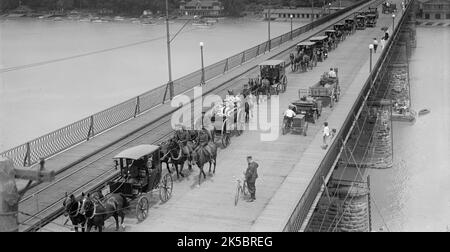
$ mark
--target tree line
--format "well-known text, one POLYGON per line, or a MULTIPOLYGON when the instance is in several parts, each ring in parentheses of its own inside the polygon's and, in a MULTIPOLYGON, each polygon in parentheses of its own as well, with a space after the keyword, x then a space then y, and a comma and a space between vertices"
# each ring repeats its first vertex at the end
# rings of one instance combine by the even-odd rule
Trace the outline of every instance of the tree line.
MULTIPOLYGON (((143 10, 150 10, 155 13, 159 11, 163 12, 165 9, 165 0, 0 0, 0 11, 6 11, 15 9, 21 4, 29 7, 34 10, 50 11, 61 10, 86 9, 97 10, 106 9, 111 10, 116 14, 127 15, 141 15, 143 10)), ((232 16, 238 16, 245 10, 254 10, 261 9, 270 4, 271 6, 276 7, 288 6, 295 7, 302 7, 311 6, 311 0, 219 0, 223 3, 226 14, 232 16)), ((170 10, 178 10, 181 0, 169 0, 170 10)), ((324 3, 331 1, 329 0, 315 0, 314 6, 320 6, 324 3)))

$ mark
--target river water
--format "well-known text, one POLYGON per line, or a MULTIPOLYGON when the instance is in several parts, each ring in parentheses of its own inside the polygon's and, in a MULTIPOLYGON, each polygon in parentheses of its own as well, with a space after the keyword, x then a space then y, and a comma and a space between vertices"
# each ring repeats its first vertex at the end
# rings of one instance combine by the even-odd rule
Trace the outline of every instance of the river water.
MULTIPOLYGON (((168 81, 167 53, 164 23, 156 25, 144 25, 128 23, 87 23, 72 21, 40 21, 35 19, 24 20, 0 20, 0 69, 8 69, 18 66, 18 70, 5 72, 0 70, 0 152, 57 129, 163 84, 168 81), (112 49, 82 57, 77 56, 106 49, 112 49), (37 62, 35 67, 26 67, 37 62)), ((205 42, 205 65, 211 64, 259 44, 267 39, 267 22, 245 19, 225 19, 210 28, 201 28, 189 25, 176 38, 172 44, 172 66, 174 79, 200 69, 201 65, 199 42, 205 42)), ((290 31, 290 22, 272 22, 271 36, 274 37, 290 31)), ((180 21, 171 24, 171 33, 175 34, 184 24, 180 21)), ((294 29, 305 24, 294 22, 294 29)))
POLYGON ((417 111, 426 108, 431 110, 431 114, 419 117, 414 125, 403 123, 394 123, 394 167, 389 170, 371 171, 371 191, 376 203, 372 205, 373 230, 377 230, 385 224, 390 231, 447 231, 450 226, 450 72, 450 28, 417 27, 417 47, 412 53, 410 68, 411 100, 413 109, 417 111))

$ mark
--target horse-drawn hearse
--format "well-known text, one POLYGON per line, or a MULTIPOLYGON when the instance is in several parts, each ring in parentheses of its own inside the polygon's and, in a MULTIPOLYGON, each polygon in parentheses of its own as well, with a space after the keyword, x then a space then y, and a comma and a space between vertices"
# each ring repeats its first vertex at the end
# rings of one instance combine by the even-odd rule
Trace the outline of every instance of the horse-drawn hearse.
POLYGON ((269 60, 259 64, 260 69, 261 85, 262 90, 264 95, 270 96, 274 94, 278 95, 281 92, 285 92, 287 85, 287 77, 285 71, 285 62, 282 60, 269 60))
POLYGON ((370 14, 366 15, 366 26, 369 27, 375 27, 377 22, 377 19, 375 14, 370 14))
POLYGON ((363 30, 367 27, 366 26, 367 19, 365 15, 357 15, 356 18, 356 29, 359 30, 363 30))
POLYGON ((331 78, 327 72, 326 72, 322 75, 320 81, 318 82, 314 85, 309 88, 309 94, 314 98, 329 98, 330 100, 330 107, 334 107, 334 103, 339 101, 340 92, 340 88, 338 74, 338 69, 334 67, 334 71, 336 74, 336 78, 332 77, 331 78))
POLYGON ((301 68, 303 72, 307 71, 308 68, 312 69, 314 67, 312 66, 317 66, 317 58, 315 52, 315 47, 316 43, 314 42, 308 41, 304 41, 296 45, 296 56, 292 53, 290 56, 291 64, 291 68, 293 72, 297 71, 297 69, 301 68))
POLYGON ((329 45, 329 40, 328 36, 316 36, 318 37, 314 37, 310 38, 310 41, 316 43, 315 47, 316 49, 316 54, 318 61, 322 62, 323 61, 328 57, 329 45))
POLYGON ((120 170, 118 178, 108 183, 101 191, 102 195, 107 199, 110 194, 120 194, 131 200, 137 199, 135 210, 136 216, 139 221, 143 221, 148 216, 149 206, 149 201, 147 193, 158 190, 161 202, 166 202, 172 197, 173 182, 171 174, 162 175, 162 168, 160 160, 160 147, 153 145, 140 145, 125 150, 114 156, 115 168, 120 170))

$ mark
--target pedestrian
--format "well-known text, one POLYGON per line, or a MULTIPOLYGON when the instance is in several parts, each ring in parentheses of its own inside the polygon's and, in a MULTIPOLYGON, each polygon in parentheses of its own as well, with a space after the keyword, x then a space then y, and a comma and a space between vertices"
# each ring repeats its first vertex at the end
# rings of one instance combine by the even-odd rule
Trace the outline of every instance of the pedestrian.
POLYGON ((381 50, 383 50, 385 46, 386 41, 385 40, 383 36, 380 41, 381 50))
POLYGON ((374 49, 374 53, 376 53, 378 45, 378 41, 375 37, 373 41, 374 49))
POLYGON ((389 30, 388 28, 385 32, 385 36, 384 37, 386 42, 389 38, 389 30))
POLYGON ((256 200, 255 193, 256 195, 256 186, 255 184, 258 177, 257 169, 259 165, 255 162, 253 161, 252 156, 249 156, 247 157, 248 167, 245 173, 245 177, 248 189, 249 192, 251 197, 250 196, 249 202, 254 202, 252 201, 256 200))
POLYGON ((323 144, 322 148, 325 149, 328 147, 327 140, 330 135, 330 130, 328 126, 328 122, 324 122, 323 135, 323 144))

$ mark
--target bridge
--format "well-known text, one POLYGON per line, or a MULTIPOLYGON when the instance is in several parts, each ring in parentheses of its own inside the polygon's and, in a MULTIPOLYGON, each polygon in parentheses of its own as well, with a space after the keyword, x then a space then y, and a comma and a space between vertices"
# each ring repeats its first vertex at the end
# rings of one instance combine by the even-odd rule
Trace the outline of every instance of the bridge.
MULTIPOLYGON (((310 71, 302 73, 285 70, 289 81, 286 92, 280 95, 280 117, 291 101, 298 100, 298 90, 308 88, 319 80, 321 74, 331 67, 338 67, 341 90, 341 100, 332 108, 324 108, 322 115, 315 124, 310 124, 307 136, 287 134, 279 137, 276 141, 264 142, 260 140, 261 131, 245 131, 240 137, 233 137, 228 148, 219 150, 216 174, 197 187, 198 169, 194 168, 183 180, 175 180, 172 198, 164 204, 158 201, 158 195, 149 195, 151 206, 147 219, 139 224, 131 213, 125 221, 126 231, 305 231, 324 192, 355 127, 371 92, 380 88, 382 76, 399 35, 400 28, 406 19, 406 14, 414 1, 409 1, 404 12, 400 7, 395 17, 381 13, 381 0, 364 0, 350 7, 276 38, 206 68, 206 83, 203 87, 203 95, 216 94, 224 97, 229 89, 240 90, 250 77, 258 75, 258 64, 268 59, 283 59, 288 62, 289 54, 298 43, 323 32, 334 24, 371 6, 378 6, 380 15, 376 27, 357 31, 348 37, 329 53, 329 57, 310 71), (256 200, 252 203, 241 202, 235 207, 234 200, 236 183, 233 177, 240 176, 246 167, 246 158, 250 154, 259 163, 256 200), (380 38, 384 33, 380 27, 395 28, 385 47, 370 56, 368 47, 374 38, 380 38), (326 121, 338 131, 326 150, 322 149, 322 124, 326 121)), ((162 86, 123 103, 1 154, 12 159, 16 165, 35 169, 40 159, 45 157, 45 168, 57 173, 55 181, 48 183, 33 184, 21 200, 19 206, 20 231, 70 231, 70 226, 64 225, 65 219, 62 215, 62 202, 66 192, 77 195, 97 189, 118 175, 111 160, 113 156, 124 149, 140 144, 157 144, 173 135, 170 125, 171 115, 177 108, 172 107, 165 97, 167 93, 166 87, 162 86)), ((176 94, 184 94, 194 100, 193 88, 200 84, 201 70, 173 82, 176 94)), ((25 181, 18 181, 19 187, 24 188, 25 181)), ((402 0, 394 0, 398 7, 402 0)))

